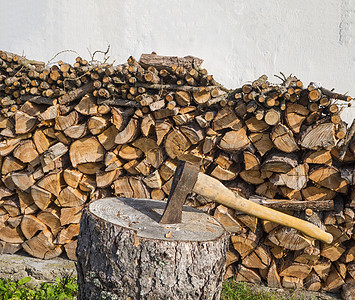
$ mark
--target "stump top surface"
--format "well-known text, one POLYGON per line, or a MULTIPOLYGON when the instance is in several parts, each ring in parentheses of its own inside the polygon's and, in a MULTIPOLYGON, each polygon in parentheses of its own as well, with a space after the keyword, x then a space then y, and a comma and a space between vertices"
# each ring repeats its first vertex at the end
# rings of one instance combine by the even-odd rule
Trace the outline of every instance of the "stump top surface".
POLYGON ((98 217, 108 222, 137 232, 137 236, 145 238, 165 240, 176 241, 211 241, 220 237, 224 232, 223 227, 212 217, 194 208, 186 206, 183 206, 182 223, 174 224, 160 224, 158 223, 166 205, 166 202, 148 199, 115 198, 113 197, 100 199, 93 202, 89 205, 89 212, 98 217))

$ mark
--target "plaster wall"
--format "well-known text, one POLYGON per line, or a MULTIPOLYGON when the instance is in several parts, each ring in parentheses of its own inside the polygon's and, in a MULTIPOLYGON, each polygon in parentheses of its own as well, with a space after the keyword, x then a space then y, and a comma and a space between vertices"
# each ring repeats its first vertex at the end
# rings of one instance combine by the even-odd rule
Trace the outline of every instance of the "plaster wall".
MULTIPOLYGON (((252 80, 263 74, 267 74, 272 82, 279 82, 273 75, 281 71, 287 75, 294 74, 307 84, 311 81, 319 82, 324 86, 342 93, 347 92, 355 98, 355 0, 300 0, 296 1, 284 0, 147 0, 60 0, 38 0, 34 1, 22 0, 0 1, 2 14, 0 20, 0 49, 26 55, 28 58, 48 61, 59 51, 69 49, 75 51, 85 58, 90 58, 89 51, 104 50, 110 45, 109 62, 123 63, 131 54, 138 59, 141 53, 149 53, 155 50, 158 54, 179 56, 192 55, 203 58, 207 69, 216 79, 227 87, 233 88, 252 80)), ((342 114, 346 121, 350 124, 355 115, 355 108, 349 108, 342 114)), ((72 63, 77 53, 63 53, 56 58, 72 63)))

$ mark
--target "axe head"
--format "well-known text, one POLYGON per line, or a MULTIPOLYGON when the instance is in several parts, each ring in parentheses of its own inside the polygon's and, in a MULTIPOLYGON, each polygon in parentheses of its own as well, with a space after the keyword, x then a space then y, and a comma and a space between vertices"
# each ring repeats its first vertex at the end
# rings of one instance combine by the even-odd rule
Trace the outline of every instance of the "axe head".
POLYGON ((163 214, 159 222, 163 224, 174 224, 182 222, 182 213, 183 205, 185 201, 188 194, 192 192, 198 176, 199 172, 199 168, 195 165, 192 164, 185 161, 178 161, 177 167, 175 171, 171 188, 168 198, 168 201, 163 214))

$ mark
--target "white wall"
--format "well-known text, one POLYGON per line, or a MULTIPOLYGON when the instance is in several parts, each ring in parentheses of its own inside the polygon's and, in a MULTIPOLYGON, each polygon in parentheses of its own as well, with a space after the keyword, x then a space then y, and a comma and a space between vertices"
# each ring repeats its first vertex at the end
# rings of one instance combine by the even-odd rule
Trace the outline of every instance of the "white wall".
MULTIPOLYGON (((189 54, 203 58, 207 69, 219 81, 229 88, 234 88, 265 73, 275 82, 279 81, 273 75, 282 71, 288 76, 291 72, 307 84, 311 81, 319 82, 326 88, 335 88, 339 92, 347 92, 355 98, 355 0, 300 0, 296 1, 286 0, 179 0, 57 0, 13 0, 9 1, 1 0, 0 37, 0 49, 6 50, 25 55, 29 58, 47 61, 61 50, 70 49, 77 51, 82 57, 90 58, 88 51, 105 50, 110 43, 111 47, 110 57, 121 64, 131 55, 137 58, 143 53, 149 53, 153 50, 162 55, 184 56, 189 54)), ((348 123, 355 117, 355 108, 349 108, 343 115, 348 123)), ((63 54, 58 58, 72 63, 77 54, 63 54)))

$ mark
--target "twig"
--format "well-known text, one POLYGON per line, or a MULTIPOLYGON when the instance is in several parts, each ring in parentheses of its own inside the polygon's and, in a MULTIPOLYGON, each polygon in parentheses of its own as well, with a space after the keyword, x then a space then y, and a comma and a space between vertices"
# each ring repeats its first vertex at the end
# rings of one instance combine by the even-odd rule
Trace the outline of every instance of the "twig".
POLYGON ((47 66, 58 56, 63 53, 65 53, 69 52, 77 54, 79 56, 80 56, 76 51, 68 49, 69 50, 63 50, 59 52, 47 62, 46 66, 47 66))

